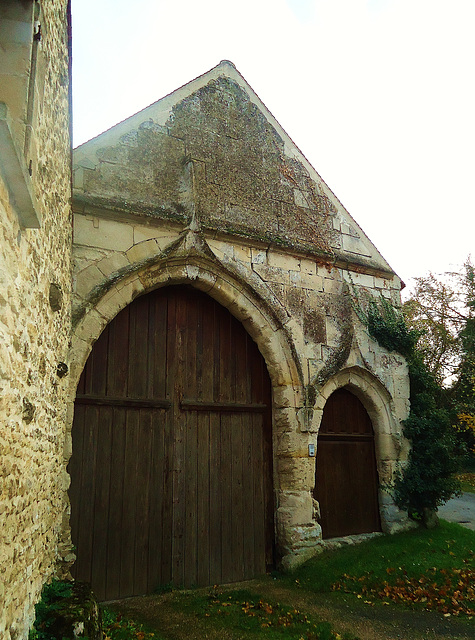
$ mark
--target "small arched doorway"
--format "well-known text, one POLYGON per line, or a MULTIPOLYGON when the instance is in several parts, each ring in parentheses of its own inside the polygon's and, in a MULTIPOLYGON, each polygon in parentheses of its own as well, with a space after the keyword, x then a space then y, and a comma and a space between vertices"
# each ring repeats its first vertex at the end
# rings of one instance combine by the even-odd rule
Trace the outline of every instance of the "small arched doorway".
POLYGON ((90 582, 100 600, 147 593, 164 584, 191 586, 244 580, 265 572, 273 563, 273 511, 271 412, 271 387, 266 365, 257 347, 239 322, 223 307, 204 293, 185 287, 165 287, 136 299, 110 322, 93 347, 78 385, 73 426, 73 452, 70 463, 71 535, 78 556, 72 572, 76 579, 90 582))
POLYGON ((324 408, 317 444, 316 473, 314 496, 320 507, 320 521, 323 537, 328 538, 378 531, 381 529, 378 499, 378 477, 376 464, 374 434, 371 420, 363 404, 352 392, 344 387, 335 391, 328 399, 324 408))

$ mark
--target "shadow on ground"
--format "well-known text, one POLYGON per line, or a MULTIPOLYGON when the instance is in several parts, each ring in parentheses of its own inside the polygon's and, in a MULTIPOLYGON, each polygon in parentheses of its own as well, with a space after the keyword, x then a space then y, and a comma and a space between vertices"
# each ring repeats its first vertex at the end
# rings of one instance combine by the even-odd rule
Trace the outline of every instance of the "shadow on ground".
MULTIPOLYGON (((353 633, 363 640, 473 640, 475 636, 475 620, 464 620, 452 617, 445 617, 440 613, 425 611, 410 611, 392 605, 386 606, 379 604, 372 606, 348 594, 336 593, 314 594, 298 588, 289 588, 276 579, 267 577, 246 582, 220 587, 220 591, 228 595, 234 590, 244 588, 260 596, 264 595, 269 602, 279 602, 296 608, 307 615, 316 616, 331 623, 335 631, 353 633)), ((177 605, 187 592, 177 591, 160 595, 139 597, 108 603, 111 608, 148 625, 160 632, 165 640, 238 640, 243 637, 238 631, 215 629, 206 618, 188 614, 177 605)), ((200 591, 206 593, 209 588, 200 591)))

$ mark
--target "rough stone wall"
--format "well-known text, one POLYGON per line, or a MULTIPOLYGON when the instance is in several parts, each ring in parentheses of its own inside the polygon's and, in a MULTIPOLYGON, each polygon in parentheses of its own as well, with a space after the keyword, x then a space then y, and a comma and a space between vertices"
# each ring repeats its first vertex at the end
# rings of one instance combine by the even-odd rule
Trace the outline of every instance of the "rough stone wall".
MULTIPOLYGON (((351 297, 383 296, 399 303, 401 281, 231 64, 224 63, 76 150, 73 157, 75 226, 74 255, 73 335, 71 358, 71 398, 90 349, 106 324, 136 296, 166 284, 190 283, 211 295, 242 322, 259 347, 267 363, 273 389, 274 483, 276 502, 276 540, 284 564, 289 566, 314 553, 322 541, 313 494, 315 479, 315 458, 309 456, 309 444, 316 444, 325 400, 339 386, 347 386, 360 398, 373 420, 380 483, 389 480, 397 462, 405 459, 408 447, 401 434, 401 421, 407 417, 409 392, 406 363, 399 355, 385 351, 368 336, 352 306, 351 297)), ((380 490, 381 519, 386 532, 407 526, 407 519, 396 508, 389 495, 380 490)))
MULTIPOLYGON (((381 484, 390 480, 396 464, 407 456, 407 443, 402 436, 400 422, 407 416, 409 392, 405 360, 397 354, 387 352, 369 337, 352 309, 350 291, 399 300, 400 280, 353 272, 321 263, 312 256, 282 250, 260 243, 246 243, 164 222, 146 226, 142 220, 108 218, 98 215, 97 209, 94 214, 77 213, 75 217, 74 266, 74 332, 71 383, 74 387, 94 342, 106 324, 135 297, 158 286, 187 282, 202 289, 224 305, 241 320, 258 345, 266 360, 273 385, 274 459, 274 483, 277 503, 276 522, 277 543, 285 564, 289 566, 315 552, 321 542, 321 530, 316 518, 313 490, 315 479, 315 458, 309 457, 308 444, 317 444, 318 429, 326 399, 339 386, 349 386, 362 400, 373 419, 381 484)), ((407 526, 407 519, 395 506, 390 496, 381 490, 380 499, 383 526, 388 533, 407 526)))
MULTIPOLYGON (((61 536, 68 479, 65 470, 63 454, 66 407, 68 344, 70 333, 70 266, 71 244, 68 38, 66 0, 44 0, 41 4, 41 38, 38 43, 38 56, 34 86, 35 98, 34 111, 29 120, 29 142, 25 143, 27 112, 26 94, 20 91, 1 96, 12 117, 12 131, 19 163, 31 172, 31 187, 41 226, 36 229, 22 227, 14 188, 5 178, 5 168, 0 154, 0 542, 0 637, 5 640, 26 639, 43 583, 50 578, 62 553, 61 536)), ((13 44, 3 48, 11 75, 11 89, 20 63, 29 63, 29 57, 13 44)), ((0 12, 7 10, 10 3, 6 1, 0 12)), ((29 25, 17 25, 24 31, 29 25)), ((27 87, 28 83, 20 82, 18 86, 27 87)))

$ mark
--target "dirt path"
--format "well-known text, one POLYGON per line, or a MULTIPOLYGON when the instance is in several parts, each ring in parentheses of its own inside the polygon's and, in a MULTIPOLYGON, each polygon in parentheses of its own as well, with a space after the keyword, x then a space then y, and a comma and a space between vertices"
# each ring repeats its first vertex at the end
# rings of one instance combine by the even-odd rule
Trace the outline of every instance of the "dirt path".
MULTIPOLYGON (((305 613, 318 616, 331 623, 336 631, 353 633, 363 640, 475 640, 475 620, 471 626, 455 618, 445 618, 440 614, 433 612, 419 612, 403 610, 393 606, 371 606, 344 594, 314 594, 301 590, 291 589, 270 578, 231 585, 220 589, 230 592, 235 589, 244 588, 265 597, 271 602, 280 602, 294 607, 305 613)), ((113 603, 113 607, 137 620, 145 622, 160 631, 167 640, 239 640, 241 636, 231 631, 215 630, 206 624, 206 619, 188 615, 178 610, 173 604, 184 592, 174 592, 166 594, 133 598, 113 603)))

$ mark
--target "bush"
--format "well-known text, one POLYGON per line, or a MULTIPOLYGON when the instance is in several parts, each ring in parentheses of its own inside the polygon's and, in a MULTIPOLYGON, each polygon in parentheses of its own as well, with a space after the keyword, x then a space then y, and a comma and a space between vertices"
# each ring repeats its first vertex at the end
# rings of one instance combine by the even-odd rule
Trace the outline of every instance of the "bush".
POLYGON ((427 515, 427 511, 433 511, 460 490, 460 483, 452 476, 459 469, 459 459, 457 455, 454 435, 449 414, 443 407, 442 391, 434 376, 427 368, 416 346, 419 335, 417 331, 408 329, 403 316, 388 300, 382 298, 378 301, 371 298, 365 312, 356 299, 357 314, 366 326, 370 335, 382 346, 390 351, 396 351, 405 357, 408 363, 410 382, 410 414, 403 424, 404 434, 411 443, 411 448, 407 465, 397 473, 394 482, 394 493, 396 504, 403 509, 414 519, 424 519, 427 515))

